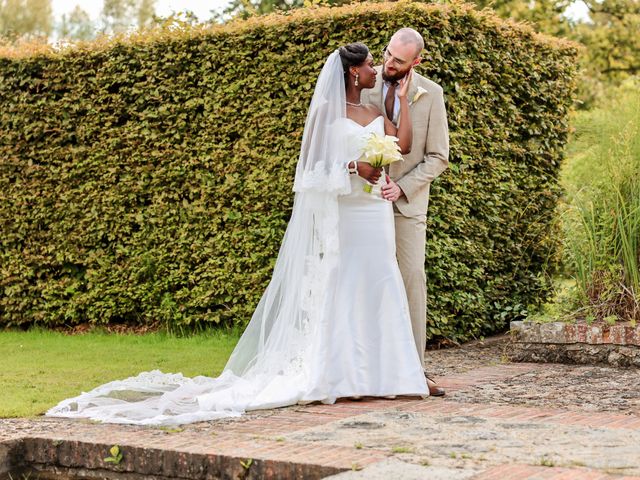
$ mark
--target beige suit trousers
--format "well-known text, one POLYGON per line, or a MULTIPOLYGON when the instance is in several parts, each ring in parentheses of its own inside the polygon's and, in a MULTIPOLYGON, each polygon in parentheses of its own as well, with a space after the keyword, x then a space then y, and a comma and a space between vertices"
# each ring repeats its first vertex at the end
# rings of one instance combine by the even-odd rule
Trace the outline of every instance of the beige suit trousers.
POLYGON ((426 239, 426 216, 417 216, 407 217, 394 209, 396 246, 396 254, 407 295, 413 334, 421 364, 424 369, 424 361, 426 345, 426 315, 427 293, 425 267, 426 239))

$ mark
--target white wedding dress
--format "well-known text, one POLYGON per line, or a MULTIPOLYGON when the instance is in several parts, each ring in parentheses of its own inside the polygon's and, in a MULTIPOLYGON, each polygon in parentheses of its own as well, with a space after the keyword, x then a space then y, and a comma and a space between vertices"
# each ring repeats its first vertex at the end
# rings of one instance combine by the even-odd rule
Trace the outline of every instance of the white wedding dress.
MULTIPOLYGON (((258 366, 241 376, 235 374, 227 367, 218 378, 203 377, 188 378, 178 374, 166 374, 156 370, 123 380, 111 382, 73 398, 65 400, 47 412, 48 416, 85 418, 112 423, 154 424, 159 425, 180 424, 239 415, 250 410, 271 408, 316 401, 331 404, 341 397, 364 396, 411 395, 428 396, 428 390, 413 339, 405 290, 395 256, 395 242, 392 204, 379 196, 364 192, 365 181, 358 176, 350 176, 351 194, 338 196, 340 259, 329 274, 328 284, 332 290, 326 297, 318 316, 321 320, 312 331, 297 332, 301 349, 276 371, 258 366)), ((374 131, 384 135, 383 117, 378 117, 368 125, 362 126, 347 118, 341 120, 340 131, 347 136, 351 158, 356 158, 367 136, 374 131)), ((282 364, 282 358, 262 358, 266 365, 282 364)))
POLYGON ((294 185, 294 207, 275 265, 271 280, 249 323, 220 376, 215 378, 200 376, 192 378, 157 371, 144 372, 135 377, 110 382, 73 398, 64 400, 47 412, 48 416, 91 419, 104 422, 155 425, 173 425, 237 416, 251 410, 272 408, 317 401, 330 404, 340 397, 406 395, 428 396, 428 389, 413 338, 405 290, 395 255, 394 217, 391 203, 363 190, 364 179, 346 174, 345 162, 359 158, 366 140, 374 132, 384 136, 384 119, 380 116, 364 127, 346 117, 344 73, 338 51, 333 51, 320 73, 305 125, 294 185))

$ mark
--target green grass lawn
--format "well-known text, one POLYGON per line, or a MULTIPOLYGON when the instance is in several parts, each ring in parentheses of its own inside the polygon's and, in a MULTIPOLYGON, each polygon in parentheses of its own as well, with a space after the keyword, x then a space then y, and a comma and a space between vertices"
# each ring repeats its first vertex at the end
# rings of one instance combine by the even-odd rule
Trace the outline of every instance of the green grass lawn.
POLYGON ((202 375, 216 376, 220 373, 239 338, 239 332, 213 332, 180 338, 157 333, 142 335, 129 335, 93 333, 72 336, 55 332, 35 330, 27 332, 0 332, 0 417, 23 417, 41 414, 61 400, 91 389, 106 382, 135 375, 140 372, 156 369, 169 373, 180 372, 188 376, 202 375))

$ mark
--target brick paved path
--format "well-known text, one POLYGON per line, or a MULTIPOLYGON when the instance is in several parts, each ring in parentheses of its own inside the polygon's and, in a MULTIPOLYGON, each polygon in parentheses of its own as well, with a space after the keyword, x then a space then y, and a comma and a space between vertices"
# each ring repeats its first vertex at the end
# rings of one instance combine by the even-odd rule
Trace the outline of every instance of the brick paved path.
POLYGON ((252 413, 240 418, 195 424, 176 429, 108 425, 56 419, 0 419, 0 466, 16 455, 34 465, 56 463, 63 471, 65 467, 92 469, 99 472, 111 467, 103 462, 110 445, 120 444, 124 457, 117 470, 175 478, 321 478, 334 475, 336 479, 468 479, 640 479, 640 371, 600 367, 502 363, 504 343, 495 342, 489 346, 478 344, 460 349, 430 352, 428 356, 448 393, 445 398, 341 401, 334 405, 308 405, 252 413))

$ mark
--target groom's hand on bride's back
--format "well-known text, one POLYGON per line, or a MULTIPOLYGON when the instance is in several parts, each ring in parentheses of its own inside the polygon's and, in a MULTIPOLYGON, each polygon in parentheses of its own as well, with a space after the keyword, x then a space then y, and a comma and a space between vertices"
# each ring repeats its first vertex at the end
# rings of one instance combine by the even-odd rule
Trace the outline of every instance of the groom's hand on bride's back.
POLYGON ((379 179, 382 172, 382 168, 377 168, 372 166, 366 162, 358 162, 358 172, 359 176, 371 183, 376 183, 379 179))

